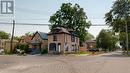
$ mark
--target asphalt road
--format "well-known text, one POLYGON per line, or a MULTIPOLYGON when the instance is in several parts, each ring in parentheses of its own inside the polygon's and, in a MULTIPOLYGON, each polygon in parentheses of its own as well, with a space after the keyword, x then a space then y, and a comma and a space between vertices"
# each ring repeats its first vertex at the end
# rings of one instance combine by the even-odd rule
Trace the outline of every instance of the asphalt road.
POLYGON ((112 52, 114 53, 109 53, 96 56, 84 56, 80 57, 70 56, 53 56, 49 55, 43 56, 0 56, 0 73, 130 73, 130 57, 125 57, 121 56, 120 52, 112 52))

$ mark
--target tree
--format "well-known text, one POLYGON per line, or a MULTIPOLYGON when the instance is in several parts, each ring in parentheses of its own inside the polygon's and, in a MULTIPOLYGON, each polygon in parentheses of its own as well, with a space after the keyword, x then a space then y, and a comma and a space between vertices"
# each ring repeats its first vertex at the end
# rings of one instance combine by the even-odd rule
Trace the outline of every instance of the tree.
POLYGON ((86 40, 90 40, 94 39, 94 36, 91 34, 87 32, 86 36, 86 40))
POLYGON ((108 51, 106 50, 112 51, 116 49, 117 45, 116 45, 118 41, 117 36, 115 36, 114 32, 110 30, 102 30, 99 34, 96 40, 97 48, 101 48, 106 51, 108 51))
POLYGON ((18 41, 20 41, 21 37, 18 36, 14 36, 14 39, 18 41))
POLYGON ((126 43, 124 44, 126 44, 127 52, 128 54, 128 27, 130 20, 130 0, 116 0, 113 5, 111 10, 107 13, 106 14, 105 16, 106 22, 109 26, 112 26, 114 31, 116 32, 123 33, 125 32, 126 34, 125 35, 126 39, 126 43))
POLYGON ((29 45, 27 44, 19 44, 18 46, 17 44, 17 49, 19 49, 23 51, 24 53, 28 53, 28 51, 29 45))
POLYGON ((25 36, 33 36, 34 34, 34 32, 29 32, 25 33, 25 36))
POLYGON ((10 34, 3 31, 0 31, 0 39, 9 39, 10 34))
MULTIPOLYGON (((121 32, 119 33, 119 41, 120 41, 120 44, 122 47, 123 50, 126 51, 127 49, 126 49, 126 41, 125 40, 126 40, 126 35, 125 35, 125 32, 121 32)), ((130 38, 130 33, 127 34, 129 35, 128 38, 130 38)), ((129 45, 130 45, 130 39, 127 40, 129 41, 129 45)), ((130 46, 129 47, 130 48, 130 46)))
POLYGON ((74 6, 70 3, 63 3, 59 10, 54 14, 51 16, 50 15, 50 19, 49 21, 51 24, 49 26, 52 31, 54 29, 52 28, 59 27, 64 27, 64 28, 73 30, 75 33, 76 31, 76 33, 79 37, 80 38, 80 42, 81 42, 85 41, 86 33, 86 29, 89 28, 91 24, 90 21, 86 20, 88 19, 85 12, 84 13, 84 9, 82 8, 77 4, 74 5, 74 6))

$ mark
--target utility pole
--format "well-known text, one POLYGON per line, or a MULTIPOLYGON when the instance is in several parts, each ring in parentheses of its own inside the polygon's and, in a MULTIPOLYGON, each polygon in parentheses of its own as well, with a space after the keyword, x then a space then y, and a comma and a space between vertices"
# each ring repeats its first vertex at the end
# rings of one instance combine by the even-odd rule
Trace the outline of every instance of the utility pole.
POLYGON ((129 3, 128 5, 129 0, 125 0, 125 23, 126 29, 125 27, 126 31, 126 50, 127 52, 125 53, 129 54, 129 44, 128 31, 128 22, 129 18, 128 9, 129 3))
POLYGON ((11 40, 11 44, 10 49, 11 47, 10 51, 11 49, 11 54, 13 49, 13 44, 14 34, 15 24, 15 20, 13 20, 13 24, 12 33, 11 40))
POLYGON ((128 36, 128 26, 126 21, 126 50, 128 55, 129 51, 129 48, 128 43, 129 45, 128 36))

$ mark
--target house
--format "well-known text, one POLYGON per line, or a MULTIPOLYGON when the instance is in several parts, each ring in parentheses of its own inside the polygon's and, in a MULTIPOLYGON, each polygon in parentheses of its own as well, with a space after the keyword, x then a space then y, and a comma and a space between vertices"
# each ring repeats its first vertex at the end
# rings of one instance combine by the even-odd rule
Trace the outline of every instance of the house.
POLYGON ((4 48, 2 46, 2 39, 0 39, 0 49, 4 48))
POLYGON ((73 31, 70 31, 62 27, 57 27, 52 30, 54 31, 50 31, 48 34, 48 53, 68 53, 77 52, 75 51, 79 50, 79 39, 75 34, 73 31))
POLYGON ((32 36, 22 36, 19 42, 20 43, 30 43, 32 38, 32 36))
POLYGON ((47 33, 42 32, 38 32, 38 30, 33 36, 31 40, 31 50, 33 50, 33 51, 38 53, 39 52, 40 52, 47 47, 48 38, 47 33))
POLYGON ((22 36, 19 42, 19 44, 28 44, 30 49, 32 46, 31 47, 31 42, 32 36, 22 36))
POLYGON ((96 44, 96 40, 87 40, 87 41, 83 43, 83 45, 80 50, 82 51, 86 51, 91 49, 94 48, 95 48, 96 44))
MULTIPOLYGON (((0 47, 2 50, 3 48, 5 52, 6 51, 8 53, 12 52, 11 51, 11 40, 9 39, 1 39, 0 42, 0 47)), ((18 42, 17 40, 13 40, 12 46, 12 48, 13 46, 12 51, 16 49, 15 48, 18 42)))

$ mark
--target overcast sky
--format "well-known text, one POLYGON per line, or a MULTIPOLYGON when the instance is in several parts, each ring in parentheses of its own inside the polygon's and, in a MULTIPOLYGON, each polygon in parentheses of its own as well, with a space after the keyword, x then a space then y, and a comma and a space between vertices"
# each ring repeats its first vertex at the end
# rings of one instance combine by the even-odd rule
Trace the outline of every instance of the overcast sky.
MULTIPOLYGON (((49 17, 53 14, 59 9, 62 4, 62 3, 66 3, 70 2, 70 3, 74 4, 76 3, 80 5, 80 7, 84 8, 84 12, 85 11, 87 15, 89 20, 90 20, 92 24, 105 24, 104 17, 105 13, 109 11, 110 10, 114 0, 15 0, 15 15, 14 13, 15 18, 13 19, 15 19, 17 23, 25 23, 42 24, 48 24, 49 17)), ((29 31, 33 32, 38 31, 45 32, 49 32, 49 30, 48 26, 40 26, 24 25, 16 25, 15 31, 15 35, 18 36, 24 35, 25 32, 29 32, 29 31)), ((102 29, 106 29, 109 27, 105 26, 91 26, 89 30, 88 31, 96 37, 101 30, 102 29)), ((0 30, 5 31, 9 33, 11 33, 12 26, 8 24, 9 25, 5 24, 0 24, 0 30)), ((0 22, 11 22, 12 20, 12 16, 8 15, 1 15, 0 13, 0 22)))

